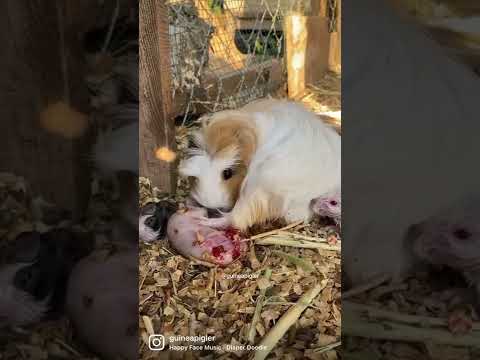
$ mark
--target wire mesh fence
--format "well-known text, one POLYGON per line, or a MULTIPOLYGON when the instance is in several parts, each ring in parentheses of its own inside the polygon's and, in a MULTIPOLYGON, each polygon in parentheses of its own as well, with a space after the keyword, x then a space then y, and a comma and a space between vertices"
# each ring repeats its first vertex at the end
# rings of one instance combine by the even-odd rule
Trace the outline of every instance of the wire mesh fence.
POLYGON ((287 12, 295 7, 300 8, 310 1, 282 0, 169 0, 169 26, 172 69, 173 91, 175 102, 180 105, 179 113, 186 115, 196 112, 199 108, 212 112, 228 108, 236 108, 257 98, 263 97, 277 90, 285 81, 285 71, 283 59, 285 52, 285 45, 283 27, 283 19, 287 12))

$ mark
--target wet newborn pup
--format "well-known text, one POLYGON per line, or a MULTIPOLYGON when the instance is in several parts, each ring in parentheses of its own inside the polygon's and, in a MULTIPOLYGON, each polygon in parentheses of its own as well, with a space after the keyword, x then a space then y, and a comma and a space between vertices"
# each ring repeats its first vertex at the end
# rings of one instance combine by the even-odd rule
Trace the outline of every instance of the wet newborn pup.
POLYGON ((312 209, 315 214, 322 217, 328 217, 334 220, 337 226, 341 229, 341 193, 339 189, 316 198, 312 200, 312 209))
POLYGON ((191 149, 189 157, 180 164, 180 172, 192 180, 192 198, 202 206, 223 211, 223 217, 203 220, 203 225, 221 228, 231 225, 242 231, 255 224, 259 224, 275 218, 284 218, 288 222, 307 220, 312 216, 311 200, 338 187, 340 183, 340 173, 341 151, 340 136, 314 114, 297 103, 270 99, 254 102, 236 111, 224 111, 214 114, 194 136, 195 148, 191 149))
POLYGON ((177 210, 177 205, 168 201, 161 201, 157 203, 149 203, 140 209, 139 228, 139 234, 140 240, 148 243, 165 237, 167 232, 167 225, 170 218, 177 210))
POLYGON ((76 334, 99 358, 108 360, 119 359, 133 360, 138 358, 138 296, 136 291, 138 287, 138 261, 137 250, 111 252, 97 251, 80 261, 73 269, 68 286, 66 305, 66 311, 75 328, 76 334))
POLYGON ((412 226, 407 239, 407 244, 419 260, 434 265, 444 265, 462 273, 466 279, 475 289, 480 296, 480 224, 478 220, 480 215, 480 198, 476 197, 462 201, 419 224, 412 226))
POLYGON ((189 208, 177 212, 172 216, 168 224, 167 231, 169 241, 172 247, 185 257, 192 257, 201 260, 220 265, 228 265, 247 251, 247 244, 243 240, 239 232, 232 228, 228 228, 223 232, 201 224, 201 218, 207 217, 207 210, 203 208, 189 208))
POLYGON ((3 255, 5 259, 5 265, 0 268, 0 328, 4 327, 17 328, 37 323, 46 318, 54 318, 62 312, 63 308, 68 277, 72 268, 77 261, 88 254, 93 249, 93 239, 80 236, 64 229, 55 229, 43 234, 36 232, 26 232, 21 234, 8 246, 3 255))

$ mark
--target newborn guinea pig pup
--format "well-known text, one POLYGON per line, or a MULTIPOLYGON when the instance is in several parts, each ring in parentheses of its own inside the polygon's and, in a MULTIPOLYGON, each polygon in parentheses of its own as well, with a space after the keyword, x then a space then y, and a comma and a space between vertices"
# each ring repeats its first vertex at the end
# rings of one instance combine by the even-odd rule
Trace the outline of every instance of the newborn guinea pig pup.
POLYGON ((167 230, 167 225, 170 218, 177 210, 176 204, 168 201, 161 201, 157 203, 149 203, 142 207, 140 211, 139 226, 139 234, 140 240, 148 243, 165 237, 167 230))
POLYGON ((46 315, 49 309, 48 298, 41 299, 37 299, 21 284, 19 284, 22 274, 31 269, 31 263, 18 263, 16 264, 10 264, 5 266, 0 269, 0 329, 7 327, 14 329, 36 323, 43 319, 46 315))
POLYGON ((33 324, 47 318, 56 318, 62 313, 68 277, 72 268, 77 261, 88 254, 93 247, 93 239, 84 237, 64 229, 55 229, 46 233, 30 232, 21 233, 4 251, 5 263, 0 269, 0 328, 5 327, 16 328, 33 324))
POLYGON ((221 231, 202 225, 199 219, 207 216, 207 210, 204 208, 189 208, 184 210, 179 211, 172 216, 168 224, 167 232, 170 245, 178 251, 182 255, 195 258, 219 265, 228 265, 247 251, 247 246, 240 234, 237 230, 231 228, 221 231))
POLYGON ((415 255, 419 260, 428 264, 447 266, 462 273, 468 282, 469 282, 476 288, 477 294, 480 294, 480 224, 478 221, 480 214, 480 202, 478 197, 462 201, 419 224, 412 226, 407 237, 407 243, 415 255))
POLYGON ((338 187, 340 183, 340 167, 341 150, 340 137, 333 128, 326 125, 313 113, 296 103, 277 100, 260 100, 235 111, 222 111, 213 115, 194 136, 195 148, 191 149, 189 157, 180 164, 180 172, 192 180, 192 196, 196 202, 207 208, 220 210, 223 214, 220 218, 204 219, 202 224, 220 228, 230 225, 243 231, 252 225, 282 217, 289 222, 309 219, 312 215, 311 200, 338 187))
POLYGON ((137 250, 107 251, 98 250, 80 261, 73 270, 68 284, 66 304, 66 311, 75 331, 76 336, 96 354, 98 359, 113 360, 121 359, 128 360, 138 359, 138 293, 134 290, 138 289, 138 259, 137 250))
POLYGON ((341 227, 341 194, 340 190, 336 190, 316 198, 312 200, 312 211, 317 215, 323 217, 328 217, 333 219, 338 227, 341 227))

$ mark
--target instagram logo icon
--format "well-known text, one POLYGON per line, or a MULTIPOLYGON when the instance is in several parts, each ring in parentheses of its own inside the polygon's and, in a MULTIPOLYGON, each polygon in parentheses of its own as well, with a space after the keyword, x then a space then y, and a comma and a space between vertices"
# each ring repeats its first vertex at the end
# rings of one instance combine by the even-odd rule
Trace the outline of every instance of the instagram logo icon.
POLYGON ((163 335, 157 335, 153 334, 155 335, 150 335, 149 338, 148 345, 150 350, 155 351, 160 351, 164 349, 165 345, 165 339, 163 335))

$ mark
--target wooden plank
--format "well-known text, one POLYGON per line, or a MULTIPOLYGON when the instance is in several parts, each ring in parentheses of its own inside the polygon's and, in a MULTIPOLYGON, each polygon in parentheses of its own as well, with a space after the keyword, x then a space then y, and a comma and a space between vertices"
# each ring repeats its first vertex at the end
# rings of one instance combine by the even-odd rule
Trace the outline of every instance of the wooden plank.
POLYGON ((312 15, 316 15, 325 17, 326 19, 328 16, 328 12, 329 0, 312 0, 312 15))
POLYGON ((329 70, 336 72, 341 72, 341 0, 337 0, 337 24, 336 31, 330 34, 329 62, 329 70))
POLYGON ((140 27, 139 47, 140 51, 140 126, 139 130, 140 142, 139 156, 140 166, 140 176, 148 177, 161 191, 170 193, 175 191, 176 185, 176 163, 169 154, 176 154, 175 131, 173 112, 171 78, 170 49, 169 43, 167 9, 164 0, 157 1, 153 0, 140 0, 139 5, 140 27))
POLYGON ((306 16, 293 14, 286 17, 285 22, 286 48, 288 83, 288 97, 295 99, 304 94, 308 84, 313 84, 321 80, 328 68, 329 60, 330 36, 328 29, 328 19, 320 16, 306 16))
MULTIPOLYGON (((207 103, 218 97, 223 98, 227 96, 233 95, 240 91, 248 89, 254 86, 260 73, 260 78, 257 84, 264 85, 268 82, 271 91, 273 91, 279 88, 283 83, 283 70, 281 61, 277 59, 272 59, 259 64, 242 72, 236 71, 221 75, 207 71, 204 77, 201 81, 201 85, 198 92, 195 97, 195 113, 198 115, 213 111, 207 104, 202 104, 203 101, 207 103)), ((176 93, 174 112, 175 116, 183 115, 184 113, 188 97, 186 94, 176 93)))
POLYGON ((321 16, 326 17, 326 11, 327 1, 329 0, 310 0, 310 11, 303 15, 317 16, 321 16))
MULTIPOLYGON (((2 72, 0 86, 3 102, 0 112, 1 121, 0 126, 0 171, 12 172, 25 177, 30 184, 34 193, 72 212, 75 220, 81 216, 87 205, 90 184, 89 167, 86 160, 89 149, 89 133, 78 133, 76 137, 66 137, 54 132, 47 131, 42 126, 41 115, 51 104, 60 102, 73 113, 84 117, 88 109, 88 93, 83 81, 82 53, 76 26, 72 26, 74 13, 70 10, 71 2, 57 1, 37 1, 0 1, 0 10, 9 20, 1 23, 0 40, 2 44, 2 54, 0 61, 2 68, 9 70, 2 72)), ((72 119, 61 118, 60 121, 67 121, 72 119)))
POLYGON ((254 67, 250 67, 246 70, 239 72, 232 72, 218 76, 217 74, 207 73, 204 80, 202 88, 204 89, 206 99, 216 99, 218 96, 223 97, 232 95, 242 90, 249 89, 255 86, 255 82, 258 81, 257 85, 264 85, 269 82, 273 88, 280 86, 282 78, 282 69, 280 61, 276 59, 273 59, 259 64, 254 67))

